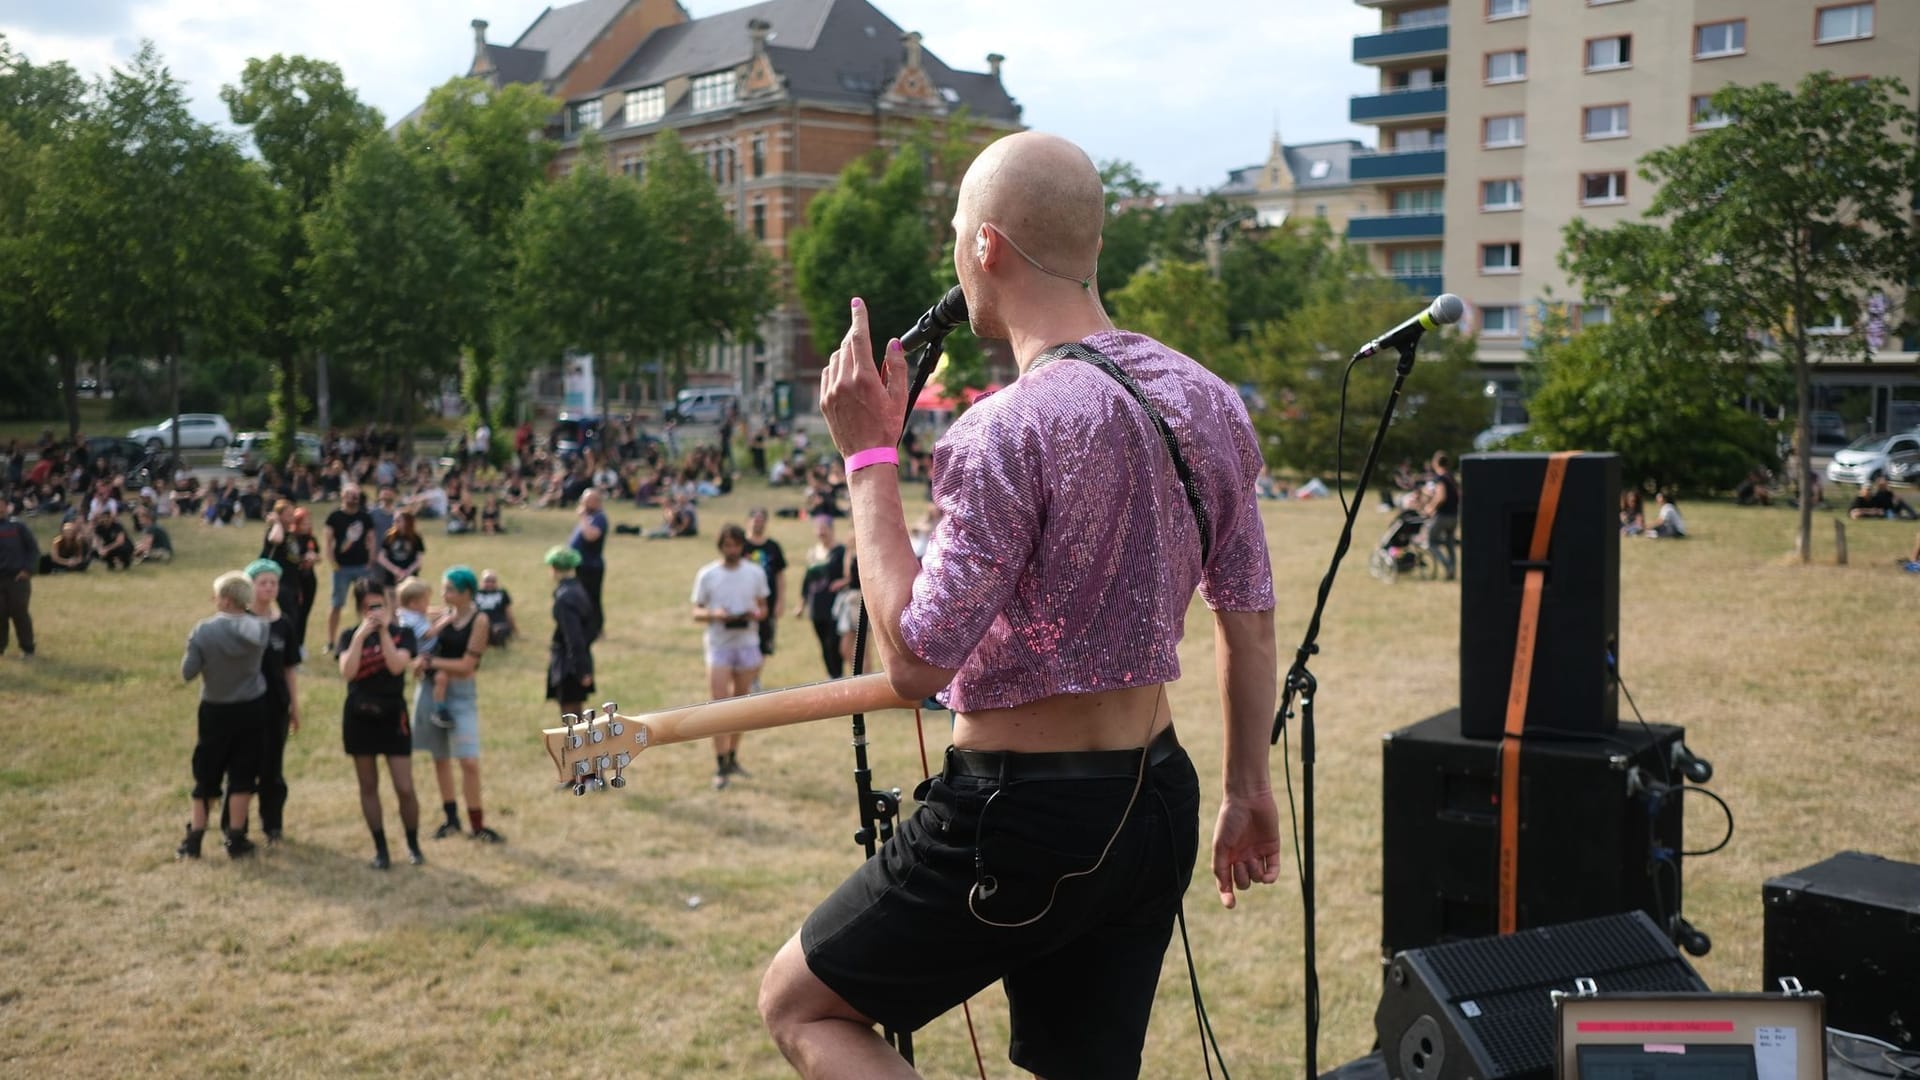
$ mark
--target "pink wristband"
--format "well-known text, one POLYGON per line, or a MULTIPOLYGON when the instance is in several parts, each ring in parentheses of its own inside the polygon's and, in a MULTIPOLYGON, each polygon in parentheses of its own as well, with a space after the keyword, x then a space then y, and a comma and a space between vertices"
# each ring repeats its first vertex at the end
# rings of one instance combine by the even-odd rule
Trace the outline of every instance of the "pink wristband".
POLYGON ((896 448, 889 446, 881 446, 857 452, 845 458, 845 471, 849 475, 869 466, 880 464, 892 464, 897 466, 899 460, 896 448))

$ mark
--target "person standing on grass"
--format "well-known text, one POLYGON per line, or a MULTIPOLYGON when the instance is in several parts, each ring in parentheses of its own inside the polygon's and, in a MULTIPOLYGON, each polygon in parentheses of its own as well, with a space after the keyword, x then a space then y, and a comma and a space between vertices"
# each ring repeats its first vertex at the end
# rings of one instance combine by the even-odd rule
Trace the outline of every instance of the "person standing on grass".
POLYGON ((376 542, 376 534, 373 519, 362 504, 362 493, 360 487, 351 485, 343 488, 340 507, 327 516, 323 541, 327 561, 333 566, 331 601, 327 627, 327 641, 330 647, 336 640, 341 610, 352 582, 369 574, 376 542))
POLYGON ((228 572, 213 581, 214 615, 200 621, 190 634, 180 668, 183 680, 202 679, 198 721, 198 740, 192 756, 193 789, 190 819, 183 842, 176 849, 176 858, 198 859, 212 807, 221 800, 223 779, 228 797, 224 844, 230 857, 237 859, 255 850, 246 833, 247 812, 258 781, 261 736, 269 697, 262 666, 269 635, 268 622, 251 614, 253 588, 244 572, 228 572))
POLYGON ((404 692, 404 674, 417 648, 413 635, 393 619, 388 594, 363 577, 354 582, 351 590, 359 623, 342 634, 336 646, 339 670, 347 685, 342 721, 344 749, 354 763, 363 817, 376 847, 370 867, 383 871, 391 866, 379 789, 378 760, 384 756, 397 797, 411 864, 422 865, 426 861, 419 847, 419 807, 413 780, 410 724, 404 692))
POLYGON ((294 638, 294 622, 290 614, 276 602, 284 579, 278 562, 263 557, 249 564, 243 571, 253 585, 252 613, 268 623, 268 643, 262 657, 262 674, 266 680, 267 696, 263 715, 257 788, 263 832, 269 846, 276 846, 282 838, 284 809, 289 792, 284 775, 284 752, 289 734, 300 729, 297 671, 303 657, 294 638))
POLYGON ((809 619, 815 631, 828 677, 833 680, 842 677, 844 668, 835 604, 836 595, 847 587, 845 547, 836 542, 832 517, 824 516, 813 517, 816 539, 808 553, 805 572, 801 583, 802 609, 798 615, 809 619))
POLYGON ((320 557, 319 542, 312 532, 310 513, 306 507, 296 507, 293 513, 292 540, 299 557, 296 566, 288 574, 297 581, 303 604, 295 616, 295 641, 304 656, 309 616, 317 603, 317 577, 314 568, 320 557))
POLYGON ((594 687, 594 666, 590 647, 601 631, 602 627, 590 597, 575 575, 581 557, 572 547, 555 546, 546 553, 544 560, 551 570, 555 584, 552 612, 555 627, 550 645, 545 699, 557 702, 562 715, 580 712, 594 687))
POLYGON ((9 494, 0 492, 0 655, 4 655, 9 643, 10 630, 17 632, 23 658, 31 659, 35 655, 36 643, 30 609, 33 575, 40 557, 37 541, 30 527, 14 517, 15 506, 9 494))
POLYGON ((576 525, 568 544, 581 555, 581 561, 575 573, 592 601, 595 612, 604 625, 604 611, 602 593, 605 571, 603 553, 606 535, 609 527, 608 518, 602 510, 603 498, 598 488, 589 486, 579 497, 576 525))
MULTIPOLYGON (((693 621, 705 624, 706 661, 711 698, 717 699, 749 694, 762 664, 756 623, 766 619, 769 590, 765 574, 757 564, 745 560, 747 533, 734 523, 722 527, 716 544, 722 557, 701 568, 694 583, 691 598, 693 621)), ((715 735, 716 769, 711 783, 715 790, 726 789, 734 777, 751 778, 737 763, 740 734, 715 735)))
POLYGON ((453 761, 458 761, 472 838, 488 843, 504 843, 504 836, 485 825, 481 793, 479 723, 476 680, 479 664, 489 645, 489 619, 474 604, 479 582, 470 567, 454 566, 442 576, 444 608, 428 633, 435 645, 413 662, 419 682, 415 705, 415 716, 440 708, 449 726, 415 725, 414 750, 431 753, 445 820, 434 834, 435 840, 457 835, 461 832, 453 778, 453 761), (437 675, 446 675, 446 701, 438 707, 432 703, 433 681, 437 675))
POLYGON ((760 566, 766 577, 770 595, 766 617, 758 623, 758 633, 762 659, 773 656, 777 621, 784 613, 783 592, 784 574, 787 564, 782 546, 768 534, 769 515, 765 507, 754 507, 749 511, 746 538, 746 559, 760 566))

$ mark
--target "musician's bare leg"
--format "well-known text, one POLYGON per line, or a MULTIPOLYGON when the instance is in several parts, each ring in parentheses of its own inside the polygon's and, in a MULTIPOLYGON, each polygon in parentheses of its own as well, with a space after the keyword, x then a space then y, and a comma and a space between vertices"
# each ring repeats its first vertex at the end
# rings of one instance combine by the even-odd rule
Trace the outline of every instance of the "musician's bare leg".
POLYGON ((912 1078, 920 1075, 875 1031, 874 1022, 857 1012, 813 974, 806 961, 798 932, 778 952, 763 979, 758 1004, 761 1017, 781 1051, 802 1077, 813 1079, 833 1077, 912 1078))

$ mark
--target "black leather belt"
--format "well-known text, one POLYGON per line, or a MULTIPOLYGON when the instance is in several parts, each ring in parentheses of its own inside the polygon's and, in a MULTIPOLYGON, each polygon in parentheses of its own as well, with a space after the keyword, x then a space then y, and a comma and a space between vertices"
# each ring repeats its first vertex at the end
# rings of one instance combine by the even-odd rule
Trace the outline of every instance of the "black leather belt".
MULTIPOLYGON (((1141 751, 1137 749, 1031 753, 958 749, 950 747, 946 753, 944 776, 950 777, 968 777, 1001 781, 1130 778, 1138 775, 1141 751)), ((1164 763, 1181 750, 1171 725, 1146 748, 1149 768, 1164 763)))

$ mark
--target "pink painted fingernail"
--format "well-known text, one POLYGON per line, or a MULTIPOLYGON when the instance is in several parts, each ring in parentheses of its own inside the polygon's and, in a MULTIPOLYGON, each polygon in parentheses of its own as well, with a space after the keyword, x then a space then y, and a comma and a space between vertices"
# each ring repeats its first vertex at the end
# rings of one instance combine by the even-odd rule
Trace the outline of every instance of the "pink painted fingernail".
POLYGON ((897 354, 903 351, 903 346, 900 338, 891 338, 887 347, 888 354, 897 354))
POLYGON ((861 298, 856 297, 852 299, 851 304, 852 308, 856 310, 860 309, 863 306, 861 298))

